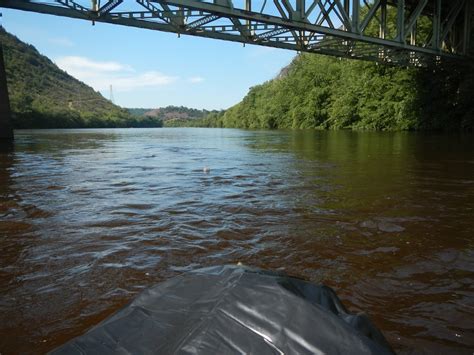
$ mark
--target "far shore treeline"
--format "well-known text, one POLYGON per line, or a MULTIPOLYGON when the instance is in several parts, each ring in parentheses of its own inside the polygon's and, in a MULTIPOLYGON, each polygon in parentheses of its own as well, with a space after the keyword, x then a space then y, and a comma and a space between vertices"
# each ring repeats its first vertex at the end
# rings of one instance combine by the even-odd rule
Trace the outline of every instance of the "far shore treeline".
POLYGON ((108 100, 88 86, 61 70, 32 46, 24 43, 0 27, 0 40, 3 44, 10 98, 15 128, 82 128, 187 126, 192 127, 219 127, 265 129, 291 128, 298 129, 412 130, 474 130, 474 64, 470 61, 445 61, 427 68, 397 67, 368 62, 336 58, 306 53, 297 55, 292 62, 274 79, 251 88, 240 103, 224 111, 205 111, 172 106, 159 109, 123 109, 108 100))

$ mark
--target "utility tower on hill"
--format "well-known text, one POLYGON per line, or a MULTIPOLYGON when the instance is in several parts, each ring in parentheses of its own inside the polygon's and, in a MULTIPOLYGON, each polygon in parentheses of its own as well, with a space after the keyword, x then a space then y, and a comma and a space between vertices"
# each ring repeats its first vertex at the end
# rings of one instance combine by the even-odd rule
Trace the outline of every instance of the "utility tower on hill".
POLYGON ((110 86, 110 97, 109 95, 110 99, 109 97, 111 103, 114 103, 114 101, 113 87, 111 84, 110 86))

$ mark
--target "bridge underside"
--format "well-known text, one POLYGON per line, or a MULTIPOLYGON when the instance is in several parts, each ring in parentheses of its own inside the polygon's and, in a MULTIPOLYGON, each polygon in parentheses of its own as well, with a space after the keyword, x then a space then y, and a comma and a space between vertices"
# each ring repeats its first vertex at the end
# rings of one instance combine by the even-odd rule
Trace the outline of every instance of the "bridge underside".
POLYGON ((0 0, 0 7, 15 9, 108 23, 183 34, 300 51, 318 53, 340 57, 369 60, 393 64, 421 66, 445 58, 467 58, 470 53, 474 5, 471 0, 270 0, 78 0, 0 0))

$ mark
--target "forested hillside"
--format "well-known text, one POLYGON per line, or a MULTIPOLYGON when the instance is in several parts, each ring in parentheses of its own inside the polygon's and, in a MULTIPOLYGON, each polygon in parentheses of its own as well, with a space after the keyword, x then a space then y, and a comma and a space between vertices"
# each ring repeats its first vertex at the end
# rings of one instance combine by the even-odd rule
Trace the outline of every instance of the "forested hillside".
POLYGON ((51 128, 96 127, 154 127, 163 125, 158 118, 149 117, 139 118, 130 115, 128 111, 117 106, 112 103, 90 87, 72 77, 60 69, 50 60, 41 54, 32 46, 24 43, 0 27, 0 40, 3 45, 8 85, 13 118, 14 128, 51 128))
POLYGON ((211 114, 217 114, 218 111, 201 110, 182 106, 168 106, 154 109, 138 108, 128 108, 127 110, 132 114, 141 117, 150 117, 157 118, 163 121, 164 125, 169 127, 188 126, 192 126, 194 121, 198 122, 205 117, 211 114))
POLYGON ((395 130, 446 129, 474 129, 474 77, 471 63, 447 63, 427 69, 391 67, 367 62, 344 60, 311 54, 301 54, 296 57, 289 67, 285 69, 286 74, 263 84, 253 87, 241 102, 228 110, 222 115, 209 117, 203 125, 252 128, 301 128, 395 130))

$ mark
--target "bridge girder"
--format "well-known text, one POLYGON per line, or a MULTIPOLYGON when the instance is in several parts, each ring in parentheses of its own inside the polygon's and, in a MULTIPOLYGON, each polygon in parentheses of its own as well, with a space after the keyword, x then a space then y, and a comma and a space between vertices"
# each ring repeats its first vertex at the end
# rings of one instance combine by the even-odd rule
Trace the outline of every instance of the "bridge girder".
POLYGON ((474 5, 471 0, 272 0, 103 0, 64 0, 0 0, 0 7, 29 11, 81 19, 176 33, 286 49, 395 64, 420 66, 444 58, 467 59, 472 52, 471 39, 473 29, 473 16, 474 5))

